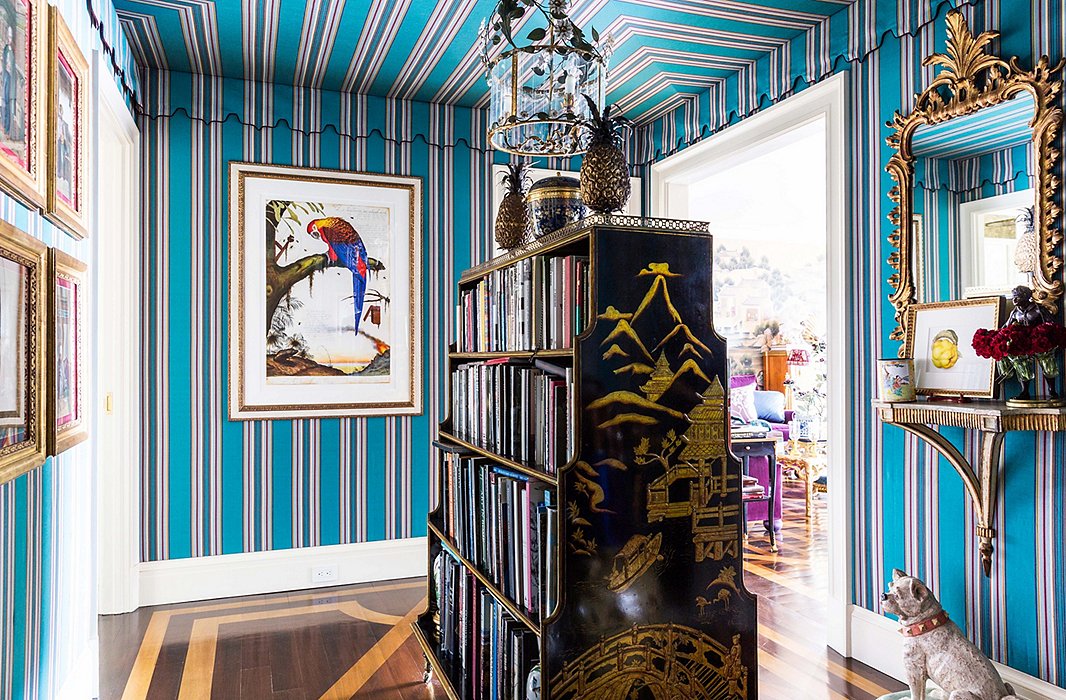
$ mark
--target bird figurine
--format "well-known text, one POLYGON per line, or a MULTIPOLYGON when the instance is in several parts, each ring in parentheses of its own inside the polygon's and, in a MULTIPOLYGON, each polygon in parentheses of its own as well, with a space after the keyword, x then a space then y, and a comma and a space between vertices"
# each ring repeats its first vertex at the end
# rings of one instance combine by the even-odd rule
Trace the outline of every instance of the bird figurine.
POLYGON ((354 332, 358 332, 366 293, 368 268, 368 252, 358 232, 348 221, 338 217, 327 217, 313 220, 307 225, 307 231, 312 237, 321 239, 327 246, 326 254, 331 263, 339 262, 352 273, 353 283, 354 323, 354 332))

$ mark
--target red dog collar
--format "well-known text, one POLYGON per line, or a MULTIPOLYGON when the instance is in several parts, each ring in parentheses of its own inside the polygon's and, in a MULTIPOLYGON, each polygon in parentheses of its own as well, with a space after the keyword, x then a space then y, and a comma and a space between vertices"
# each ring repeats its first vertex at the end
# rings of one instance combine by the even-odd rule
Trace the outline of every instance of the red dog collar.
POLYGON ((900 627, 900 633, 906 637, 916 637, 941 627, 945 625, 949 620, 947 611, 943 611, 932 618, 907 626, 900 627))

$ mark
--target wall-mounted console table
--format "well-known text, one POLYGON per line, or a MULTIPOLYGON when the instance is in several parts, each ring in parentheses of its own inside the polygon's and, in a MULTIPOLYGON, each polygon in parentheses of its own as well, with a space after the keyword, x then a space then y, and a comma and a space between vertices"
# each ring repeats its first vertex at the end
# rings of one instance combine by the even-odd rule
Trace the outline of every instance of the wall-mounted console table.
POLYGON ((1066 431, 1066 408, 1009 408, 1004 402, 978 401, 963 404, 931 401, 908 403, 874 402, 882 422, 899 427, 923 439, 943 455, 958 473, 971 497, 977 519, 976 533, 979 539, 983 570, 990 577, 992 560, 999 475, 1002 468, 1002 442, 1007 431, 1066 431), (971 465, 962 452, 931 426, 948 426, 980 431, 978 465, 971 465))

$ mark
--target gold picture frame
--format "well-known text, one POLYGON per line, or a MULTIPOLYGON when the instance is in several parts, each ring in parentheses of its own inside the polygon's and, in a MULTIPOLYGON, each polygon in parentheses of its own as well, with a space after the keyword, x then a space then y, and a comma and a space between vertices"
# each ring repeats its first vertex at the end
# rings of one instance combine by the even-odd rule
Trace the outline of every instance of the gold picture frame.
POLYGON ((914 359, 914 383, 917 394, 947 398, 995 398, 997 393, 995 360, 978 357, 972 347, 973 335, 978 328, 999 328, 1004 310, 1003 297, 982 297, 970 299, 909 304, 907 311, 906 333, 901 357, 914 359))
POLYGON ((1031 121, 1033 153, 1037 171, 1034 185, 1036 196, 1034 219, 1039 238, 1039 262, 1032 284, 1035 299, 1054 314, 1065 289, 1061 278, 1063 237, 1059 222, 1061 207, 1058 202, 1060 154, 1056 145, 1060 138, 1063 115, 1061 106, 1062 80, 1054 76, 1062 70, 1063 62, 1052 65, 1047 55, 1040 57, 1031 72, 1022 69, 1016 57, 1007 62, 989 52, 989 45, 999 34, 989 31, 974 37, 962 13, 953 9, 947 16, 947 54, 931 54, 924 60, 923 65, 940 65, 943 69, 926 89, 915 97, 912 111, 906 115, 897 111, 888 126, 893 130, 886 143, 894 151, 885 169, 896 183, 887 194, 896 207, 887 216, 896 229, 888 239, 892 249, 887 262, 896 271, 887 279, 892 289, 889 299, 895 309, 896 326, 889 336, 891 340, 903 340, 907 334, 908 307, 916 301, 917 275, 916 232, 913 219, 916 158, 912 146, 915 131, 924 125, 935 125, 1005 103, 1018 95, 1027 95, 1033 99, 1035 113, 1031 121))
POLYGON ((46 205, 47 177, 46 130, 48 107, 48 23, 47 4, 42 0, 0 0, 6 11, 0 13, 0 35, 4 47, 0 53, 0 80, 15 82, 16 100, 0 104, 0 188, 32 209, 40 209, 46 205))
POLYGON ((56 456, 88 438, 88 423, 85 413, 84 313, 88 288, 88 265, 61 251, 51 248, 49 258, 49 320, 47 326, 47 395, 48 455, 56 456))
POLYGON ((41 241, 0 220, 0 484, 42 465, 46 457, 46 433, 44 425, 45 401, 44 395, 46 290, 47 248, 41 241))
POLYGON ((49 79, 47 216, 77 239, 84 239, 88 234, 88 196, 85 174, 88 145, 88 123, 89 66, 56 6, 50 6, 49 27, 49 79))
POLYGON ((422 339, 422 179, 418 177, 230 161, 229 168, 229 289, 228 384, 230 421, 246 420, 403 415, 423 413, 422 339))

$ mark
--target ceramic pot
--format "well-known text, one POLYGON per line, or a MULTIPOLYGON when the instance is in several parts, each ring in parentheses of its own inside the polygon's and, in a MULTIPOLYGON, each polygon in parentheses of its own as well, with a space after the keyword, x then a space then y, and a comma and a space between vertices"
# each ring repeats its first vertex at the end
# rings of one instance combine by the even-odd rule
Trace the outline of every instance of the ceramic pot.
POLYGON ((877 360, 877 370, 880 401, 886 402, 912 402, 916 400, 916 394, 914 380, 914 364, 912 359, 902 359, 892 358, 877 360))
POLYGON ((559 175, 542 179, 533 184, 526 197, 532 218, 533 234, 535 238, 540 238, 586 216, 586 208, 581 199, 579 179, 559 175))

